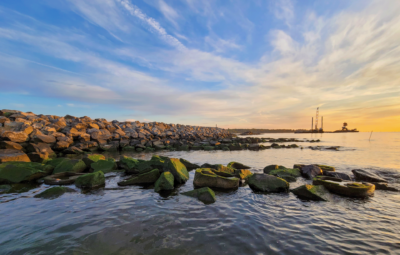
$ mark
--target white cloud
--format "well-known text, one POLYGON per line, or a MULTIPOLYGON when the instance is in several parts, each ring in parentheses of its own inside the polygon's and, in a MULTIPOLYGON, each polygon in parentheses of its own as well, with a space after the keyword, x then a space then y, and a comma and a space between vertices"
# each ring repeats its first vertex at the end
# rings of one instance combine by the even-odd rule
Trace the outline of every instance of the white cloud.
POLYGON ((294 5, 292 1, 293 0, 276 0, 278 1, 274 1, 275 5, 274 12, 275 17, 282 20, 286 23, 286 25, 290 27, 292 22, 294 18, 294 5))

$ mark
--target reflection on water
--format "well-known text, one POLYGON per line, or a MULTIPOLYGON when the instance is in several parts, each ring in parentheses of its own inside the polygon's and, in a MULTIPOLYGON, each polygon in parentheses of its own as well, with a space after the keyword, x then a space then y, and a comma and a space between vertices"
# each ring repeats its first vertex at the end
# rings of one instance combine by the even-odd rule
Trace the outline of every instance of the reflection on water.
MULTIPOLYGON (((123 173, 108 173, 105 187, 83 194, 78 188, 76 193, 68 193, 56 199, 50 200, 32 198, 36 194, 46 189, 48 185, 17 185, 5 194, 0 194, 0 254, 348 254, 396 254, 400 252, 399 229, 400 193, 376 191, 375 196, 365 200, 344 198, 334 195, 331 202, 311 202, 299 200, 292 194, 254 194, 248 186, 230 192, 216 192, 217 202, 209 206, 179 193, 193 189, 193 170, 188 182, 168 194, 154 193, 152 187, 118 187, 117 182, 124 178, 123 173)), ((252 171, 260 171, 265 165, 278 164, 289 167, 296 163, 318 163, 336 166, 337 171, 348 172, 356 168, 368 169, 391 179, 392 185, 399 185, 400 169, 400 133, 374 133, 369 143, 369 133, 341 134, 266 134, 261 137, 288 137, 321 139, 320 146, 342 146, 355 151, 317 151, 305 148, 316 144, 302 143, 305 149, 274 149, 259 151, 164 152, 158 154, 187 159, 196 163, 219 163, 226 164, 232 161, 238 161, 253 167, 252 171)), ((299 178, 291 187, 305 184, 305 180, 299 178)), ((151 154, 135 154, 131 156, 147 159, 151 154)))

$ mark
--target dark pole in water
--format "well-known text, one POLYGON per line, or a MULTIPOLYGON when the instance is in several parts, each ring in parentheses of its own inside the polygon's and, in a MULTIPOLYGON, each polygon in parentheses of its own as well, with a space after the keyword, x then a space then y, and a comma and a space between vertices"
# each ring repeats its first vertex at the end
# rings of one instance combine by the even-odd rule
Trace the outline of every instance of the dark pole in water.
POLYGON ((370 136, 369 141, 370 141, 372 134, 373 131, 372 130, 370 136))
POLYGON ((312 119, 311 132, 313 129, 313 116, 312 119))

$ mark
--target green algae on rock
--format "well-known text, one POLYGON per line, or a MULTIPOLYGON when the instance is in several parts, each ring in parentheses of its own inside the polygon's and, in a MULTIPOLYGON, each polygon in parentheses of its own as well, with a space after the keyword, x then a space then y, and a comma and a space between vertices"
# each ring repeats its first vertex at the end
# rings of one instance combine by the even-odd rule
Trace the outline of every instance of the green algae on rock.
POLYGON ((342 180, 331 177, 323 176, 318 176, 313 179, 313 185, 322 185, 326 188, 331 192, 340 195, 348 197, 364 198, 373 195, 375 190, 375 185, 368 183, 346 182, 342 181, 342 180))
POLYGON ((228 167, 236 169, 250 169, 250 167, 241 163, 237 162, 233 162, 235 161, 231 162, 226 166, 228 167))
POLYGON ((213 169, 207 168, 199 168, 201 169, 197 169, 195 175, 193 183, 196 187, 208 187, 224 189, 235 189, 239 187, 239 178, 233 177, 226 177, 220 176, 215 173, 213 169))
POLYGON ((98 161, 93 163, 90 165, 93 172, 102 171, 103 173, 107 173, 115 171, 117 169, 117 165, 114 159, 109 159, 107 160, 98 160, 98 161))
POLYGON ((73 184, 78 177, 84 175, 84 173, 63 172, 62 172, 56 174, 47 176, 43 179, 45 184, 50 185, 68 185, 73 184))
POLYGON ((156 182, 160 176, 160 171, 157 169, 152 169, 154 170, 135 176, 131 177, 120 182, 118 182, 118 185, 121 186, 133 185, 152 184, 156 182))
POLYGON ((76 191, 72 189, 67 187, 52 187, 34 196, 36 198, 49 199, 53 199, 59 197, 65 193, 70 192, 74 192, 76 191))
POLYGON ((100 160, 104 160, 106 159, 104 155, 98 154, 87 154, 89 155, 85 155, 82 160, 84 161, 87 167, 90 167, 92 163, 94 163, 100 160))
POLYGON ((33 162, 7 162, 0 165, 0 183, 16 183, 34 181, 43 177, 47 175, 46 171, 46 166, 42 164, 33 162))
POLYGON ((324 201, 329 201, 328 198, 329 191, 322 185, 303 185, 301 186, 296 188, 290 191, 293 193, 298 197, 305 200, 324 201))
POLYGON ((94 188, 99 187, 105 185, 105 177, 103 172, 99 171, 98 172, 90 173, 79 176, 75 181, 75 185, 80 188, 94 188))
POLYGON ((174 178, 174 182, 177 184, 182 184, 186 182, 189 178, 189 174, 185 166, 181 163, 179 159, 175 158, 167 158, 169 159, 165 160, 163 167, 163 172, 170 172, 173 174, 174 178))
POLYGON ((173 190, 174 188, 174 176, 169 172, 163 172, 155 183, 155 189, 154 187, 155 192, 159 192, 164 190, 166 191, 173 190))
POLYGON ((208 187, 205 187, 201 188, 186 192, 180 194, 187 196, 188 196, 196 198, 202 202, 206 204, 210 204, 216 202, 216 199, 214 191, 208 187))
POLYGON ((181 162, 187 169, 189 171, 199 168, 200 168, 200 166, 196 164, 189 162, 189 161, 182 158, 179 159, 181 162))
POLYGON ((269 172, 274 170, 281 169, 286 169, 286 167, 279 165, 270 165, 266 166, 263 170, 263 171, 265 174, 269 174, 269 172))
POLYGON ((278 169, 270 171, 269 174, 275 176, 279 177, 287 181, 288 182, 295 182, 297 177, 300 177, 301 175, 300 170, 296 168, 294 169, 278 169))
POLYGON ((278 177, 266 174, 256 174, 258 173, 251 175, 247 180, 247 182, 252 189, 256 191, 262 192, 273 193, 284 192, 288 192, 289 188, 289 183, 283 179, 278 177))
POLYGON ((79 173, 84 172, 87 168, 87 167, 84 161, 80 159, 64 159, 66 160, 62 160, 55 168, 53 172, 53 174, 64 172, 70 172, 79 173))

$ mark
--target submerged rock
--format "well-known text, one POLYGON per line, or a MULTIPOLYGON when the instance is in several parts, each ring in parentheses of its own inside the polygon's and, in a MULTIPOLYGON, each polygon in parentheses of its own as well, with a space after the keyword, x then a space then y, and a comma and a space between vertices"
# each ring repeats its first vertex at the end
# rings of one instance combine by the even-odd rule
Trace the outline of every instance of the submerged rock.
POLYGON ((112 172, 117 169, 117 164, 116 164, 114 159, 109 159, 107 160, 98 160, 98 161, 91 164, 91 170, 92 168, 93 172, 102 171, 103 173, 107 173, 112 172))
POLYGON ((272 193, 283 192, 288 192, 289 188, 289 183, 283 179, 278 177, 266 174, 254 174, 248 178, 247 182, 252 189, 256 191, 272 193))
POLYGON ((120 182, 118 182, 118 185, 121 186, 133 185, 152 184, 156 182, 160 176, 160 173, 158 169, 153 169, 153 170, 142 174, 131 177, 120 182))
POLYGON ((376 182, 387 182, 386 180, 375 174, 361 169, 354 169, 352 171, 354 175, 356 180, 359 181, 376 182))
POLYGON ((47 167, 43 164, 31 162, 7 162, 0 165, 0 183, 14 183, 27 182, 34 181, 47 175, 47 167))
POLYGON ((322 185, 326 188, 331 192, 340 195, 348 197, 364 198, 373 195, 375 190, 375 185, 368 183, 346 182, 344 182, 339 179, 334 180, 333 177, 322 176, 318 176, 313 179, 313 185, 322 185))
POLYGON ((185 166, 181 163, 179 159, 175 158, 168 158, 165 162, 163 166, 163 172, 170 172, 173 174, 175 183, 180 184, 186 183, 186 182, 189 178, 189 174, 185 166))
POLYGON ((199 168, 200 168, 200 166, 196 164, 190 162, 182 158, 179 159, 180 161, 187 169, 189 171, 199 168))
POLYGON ((296 168, 294 169, 279 169, 270 171, 269 174, 275 176, 279 177, 287 181, 288 182, 295 182, 297 177, 300 177, 301 175, 300 170, 296 168))
POLYGON ((30 159, 27 154, 19 150, 9 149, 0 149, 0 163, 9 162, 17 162, 15 161, 24 162, 30 162, 30 159))
POLYGON ((286 169, 286 167, 279 165, 270 165, 266 166, 263 170, 263 171, 265 174, 269 174, 269 172, 274 170, 281 169, 286 169))
POLYGON ((250 167, 241 163, 237 162, 231 162, 226 166, 228 167, 236 169, 250 169, 250 167))
POLYGON ((233 177, 225 177, 217 175, 212 169, 208 168, 199 168, 201 169, 197 169, 195 175, 193 183, 196 187, 208 187, 224 189, 235 189, 239 187, 239 178, 233 177))
POLYGON ((298 197, 302 199, 308 200, 321 201, 328 201, 328 190, 322 185, 303 185, 299 187, 292 190, 290 191, 293 193, 298 197))
POLYGON ((52 199, 59 197, 65 193, 70 192, 74 192, 76 191, 72 189, 67 187, 52 187, 34 196, 35 198, 52 199))
POLYGON ((210 204, 216 202, 215 192, 208 187, 204 187, 202 188, 201 188, 186 192, 180 194, 187 196, 193 197, 196 198, 202 202, 206 204, 210 204))
POLYGON ((155 183, 155 192, 159 192, 164 190, 166 191, 173 190, 174 188, 174 176, 169 172, 163 172, 155 183))
POLYGON ((81 176, 78 177, 75 182, 75 185, 80 188, 94 188, 99 187, 105 185, 105 177, 103 172, 99 171, 97 172, 85 174, 81 176))

